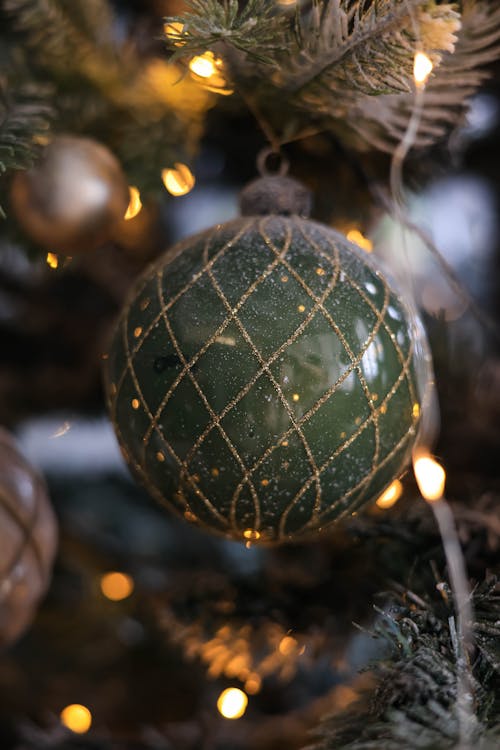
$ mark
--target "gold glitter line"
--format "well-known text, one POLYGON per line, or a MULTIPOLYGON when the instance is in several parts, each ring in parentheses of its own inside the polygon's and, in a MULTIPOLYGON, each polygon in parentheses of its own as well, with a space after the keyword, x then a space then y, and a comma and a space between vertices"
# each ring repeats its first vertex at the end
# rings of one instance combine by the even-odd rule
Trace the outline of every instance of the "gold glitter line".
MULTIPOLYGON (((163 411, 176 388, 188 372, 199 360, 204 353, 213 345, 224 330, 229 326, 232 321, 234 316, 253 293, 258 286, 266 279, 279 264, 278 260, 274 259, 242 295, 232 310, 231 315, 224 320, 208 340, 204 344, 199 351, 195 354, 178 375, 163 398, 155 414, 155 419, 159 420, 163 411)), ((147 444, 151 433, 149 428, 144 437, 147 444)), ((162 312, 159 315, 161 321, 162 312)), ((208 238, 209 243, 212 238, 208 238)), ((233 240, 230 245, 234 244, 233 240)), ((248 224, 246 229, 249 229, 248 224)), ((187 463, 190 463, 188 458, 187 463)))
MULTIPOLYGON (((360 363, 364 355, 374 339, 384 321, 383 315, 377 309, 376 316, 376 321, 374 327, 363 344, 360 351, 355 359, 355 363, 351 362, 347 369, 341 374, 335 383, 331 386, 299 421, 300 425, 310 419, 322 405, 334 395, 342 384, 350 375, 353 371, 355 366, 360 363)), ((290 428, 280 436, 276 444, 268 447, 266 450, 251 468, 249 473, 253 474, 260 465, 280 446, 281 442, 292 434, 294 428, 290 428)), ((234 492, 238 495, 241 492, 243 485, 241 482, 234 492)), ((338 252, 337 248, 333 246, 334 250, 338 252)), ((381 411, 379 406, 377 412, 381 411)), ((330 264, 332 262, 328 257, 330 264)))
MULTIPOLYGON (((360 364, 355 364, 356 360, 355 356, 348 342, 340 329, 322 303, 319 307, 323 315, 344 348, 357 375, 366 399, 369 409, 372 413, 375 432, 375 445, 374 454, 372 458, 372 466, 376 465, 378 458, 380 443, 380 434, 378 420, 378 414, 374 406, 369 389, 360 364)), ((317 297, 309 286, 295 270, 294 268, 287 264, 289 272, 303 288, 313 302, 317 302, 317 297)), ((321 254, 320 249, 316 242, 310 237, 306 236, 302 230, 301 225, 296 219, 291 219, 305 240, 315 248, 317 252, 321 254)), ((385 315, 386 306, 388 302, 388 294, 386 289, 383 311, 379 315, 385 315)), ((274 251, 273 243, 270 238, 267 238, 267 245, 274 251)), ((371 343, 375 338, 375 329, 370 333, 371 343)), ((337 246, 330 243, 334 253, 338 254, 337 246)), ((327 256, 329 265, 332 265, 332 259, 327 256)), ((316 513, 319 513, 319 508, 315 508, 316 513)), ((340 262, 337 260, 337 268, 340 262)), ((313 510, 313 519, 315 515, 313 510)))
MULTIPOLYGON (((245 224, 234 236, 224 244, 220 250, 209 260, 210 268, 229 250, 234 243, 240 240, 253 223, 249 220, 245 224)), ((166 264, 161 258, 154 266, 151 271, 140 287, 140 293, 144 292, 148 284, 152 282, 155 276, 159 274, 163 277, 165 271, 178 256, 177 252, 166 264)), ((206 271, 206 268, 202 268, 197 274, 195 274, 185 286, 169 300, 166 307, 167 311, 193 287, 206 271)), ((134 358, 140 350, 142 346, 153 330, 162 319, 162 311, 160 310, 148 327, 145 330, 142 336, 135 345, 131 353, 131 357, 134 358)), ((127 320, 130 309, 137 300, 137 294, 135 294, 125 307, 120 317, 120 324, 123 320, 127 320)), ((126 375, 127 367, 122 372, 117 382, 116 388, 115 401, 116 401, 126 375)), ((176 382, 176 386, 178 385, 185 373, 181 373, 176 382)), ((197 360, 193 358, 195 360, 189 363, 190 368, 197 360)), ((227 327, 224 325, 221 332, 227 327)), ((186 242, 182 244, 185 246, 186 242)))
MULTIPOLYGON (((288 347, 297 340, 300 335, 313 320, 317 311, 317 307, 315 304, 311 309, 289 339, 282 343, 278 349, 267 359, 265 363, 267 367, 271 366, 288 347)), ((265 373, 265 367, 261 367, 247 383, 225 407, 219 414, 219 420, 222 420, 244 397, 251 389, 257 380, 265 373)), ((187 464, 191 460, 189 456, 193 455, 206 438, 213 428, 210 423, 194 444, 186 460, 187 464)), ((334 276, 332 276, 321 298, 323 302, 334 288, 337 282, 339 275, 339 268, 334 276)), ((239 494, 232 496, 237 498, 245 483, 243 480, 235 491, 239 494)), ((285 434, 289 435, 294 432, 293 424, 285 434)), ((271 452, 276 449, 280 445, 274 445, 267 449, 271 452)), ((351 373, 346 373, 345 377, 341 377, 338 382, 342 382, 351 373)), ((255 469, 255 464, 251 472, 252 474, 255 469)), ((301 418, 299 424, 303 423, 301 418)))
MULTIPOLYGON (((130 355, 127 326, 127 320, 125 319, 122 326, 123 336, 123 342, 125 347, 128 371, 131 377, 139 399, 145 413, 154 425, 154 428, 161 442, 170 454, 178 463, 183 468, 183 462, 177 455, 170 443, 163 434, 160 428, 156 423, 153 415, 149 409, 136 375, 130 355)), ((223 525, 227 525, 227 521, 197 487, 191 477, 188 477, 188 481, 193 487, 197 495, 201 497, 206 506, 223 525)), ((144 469, 146 468, 144 460, 144 469)))
MULTIPOLYGON (((368 408, 373 413, 373 421, 375 432, 375 445, 372 460, 372 467, 376 465, 378 460, 380 449, 380 430, 377 411, 374 404, 371 392, 369 388, 360 363, 357 363, 354 368, 356 372, 367 402, 368 408)), ((329 312, 322 305, 321 310, 326 319, 341 342, 353 365, 355 361, 355 356, 348 342, 338 326, 334 321, 329 312)), ((302 236, 307 241, 321 254, 321 249, 314 239, 310 235, 306 235, 302 224, 295 220, 294 224, 302 236)), ((384 299, 382 309, 376 313, 382 318, 385 317, 389 300, 389 291, 387 285, 384 283, 384 299)), ((374 340, 379 330, 374 328, 368 336, 371 340, 369 346, 374 340)), ((336 246, 327 238, 332 248, 336 249, 336 246)), ((314 298, 314 293, 310 290, 314 298)))
MULTIPOLYGON (((248 473, 244 463, 229 437, 220 423, 218 418, 208 401, 203 391, 191 370, 187 370, 187 375, 201 399, 208 412, 213 424, 219 431, 227 446, 239 465, 244 475, 248 473)), ((164 311, 163 318, 168 333, 177 352, 184 366, 187 364, 185 356, 180 347, 169 320, 166 310, 164 310, 164 303, 161 280, 158 276, 158 294, 161 307, 164 311)), ((187 479, 190 480, 188 463, 184 461, 179 479, 179 492, 182 488, 182 482, 187 474, 187 479)), ((249 478, 249 487, 255 502, 257 511, 260 509, 258 498, 254 485, 249 478)), ((196 485, 196 495, 201 492, 200 488, 196 485)))
MULTIPOLYGON (((387 464, 401 448, 405 442, 411 438, 415 433, 415 424, 412 424, 406 433, 402 436, 398 442, 384 458, 379 463, 375 470, 375 474, 387 464)), ((360 480, 357 485, 352 488, 343 496, 342 501, 346 500, 364 485, 368 485, 374 474, 372 470, 371 472, 360 480)), ((303 534, 307 535, 308 529, 317 530, 317 521, 321 522, 321 518, 323 518, 331 511, 334 506, 332 506, 321 514, 320 518, 315 521, 314 526, 309 522, 303 526, 300 530, 294 532, 294 537, 303 534)), ((341 512, 327 522, 328 527, 332 523, 342 519, 347 515, 352 514, 352 507, 345 507, 341 512)), ((359 497, 356 503, 356 507, 359 507, 359 497)))
MULTIPOLYGON (((365 421, 360 424, 358 428, 343 444, 338 447, 320 467, 320 475, 328 468, 329 464, 333 461, 350 445, 356 440, 369 425, 373 423, 373 414, 370 414, 365 421)), ((413 355, 413 346, 411 346, 406 362, 389 392, 387 393, 378 410, 380 412, 392 398, 405 376, 413 355)), ((309 477, 287 507, 281 517, 279 531, 280 537, 284 535, 284 528, 288 515, 312 483, 313 478, 309 477)), ((372 470, 368 476, 369 480, 375 475, 378 469, 372 470)), ((329 507, 329 511, 336 505, 341 504, 341 499, 334 505, 329 507)), ((413 430, 415 423, 413 422, 409 429, 413 430)))
MULTIPOLYGON (((234 315, 234 320, 238 328, 265 372, 276 392, 303 446, 312 469, 317 478, 316 487, 319 498, 317 502, 320 504, 321 500, 321 484, 319 480, 318 470, 312 452, 305 436, 296 423, 295 416, 283 392, 278 383, 272 374, 261 353, 257 348, 245 327, 241 322, 237 315, 234 315)), ((209 273, 213 286, 227 310, 231 313, 231 307, 225 295, 210 270, 209 273)), ((283 247, 279 253, 280 260, 283 260, 290 247, 292 233, 288 224, 285 227, 285 241, 283 247)), ((234 527, 236 516, 236 502, 233 497, 231 508, 231 522, 234 527)), ((263 227, 265 220, 262 220, 259 225, 261 236, 264 237, 264 232, 263 227)), ((245 480, 249 482, 247 470, 245 480)), ((254 528, 259 529, 257 522, 254 528)), ((260 508, 259 510, 259 522, 260 520, 260 508)))

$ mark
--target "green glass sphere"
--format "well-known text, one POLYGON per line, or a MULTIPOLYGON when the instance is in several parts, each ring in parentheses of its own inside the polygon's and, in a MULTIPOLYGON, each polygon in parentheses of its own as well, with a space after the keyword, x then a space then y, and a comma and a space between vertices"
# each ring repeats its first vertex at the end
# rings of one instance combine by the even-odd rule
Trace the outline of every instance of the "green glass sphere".
POLYGON ((110 413, 127 462, 156 498, 201 526, 236 539, 276 543, 308 536, 377 497, 406 467, 416 435, 420 412, 416 348, 408 308, 366 254, 328 227, 299 217, 270 216, 242 218, 213 228, 178 244, 145 273, 118 323, 107 359, 106 375, 110 413))

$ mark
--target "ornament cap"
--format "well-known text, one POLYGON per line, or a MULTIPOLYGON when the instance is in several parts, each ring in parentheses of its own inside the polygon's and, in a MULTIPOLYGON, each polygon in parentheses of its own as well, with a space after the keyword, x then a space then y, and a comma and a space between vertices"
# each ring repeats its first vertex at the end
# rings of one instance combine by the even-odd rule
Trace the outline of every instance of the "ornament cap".
POLYGON ((254 180, 247 185, 240 194, 240 209, 243 216, 269 215, 273 214, 286 216, 295 215, 305 218, 310 216, 312 201, 311 191, 300 182, 290 177, 281 175, 265 175, 254 180))

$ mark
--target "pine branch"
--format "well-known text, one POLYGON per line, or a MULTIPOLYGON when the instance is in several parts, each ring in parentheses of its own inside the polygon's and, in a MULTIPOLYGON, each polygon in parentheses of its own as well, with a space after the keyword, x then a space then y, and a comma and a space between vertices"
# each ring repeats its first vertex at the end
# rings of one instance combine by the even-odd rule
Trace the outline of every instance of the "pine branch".
MULTIPOLYGON (((375 635, 384 641, 390 652, 387 659, 374 665, 373 670, 377 682, 374 692, 362 695, 357 703, 346 711, 326 718, 315 732, 318 740, 306 750, 401 750, 450 750, 457 747, 459 739, 456 693, 457 667, 454 643, 453 618, 446 603, 447 587, 441 586, 445 599, 431 604, 407 591, 398 595, 390 608, 381 611, 375 635)), ((500 738, 500 724, 495 698, 500 687, 500 583, 493 577, 477 588, 473 595, 476 621, 474 625, 478 652, 474 661, 476 726, 471 728, 475 747, 491 750, 497 746, 500 738)))
MULTIPOLYGON (((0 175, 15 169, 21 169, 29 167, 35 160, 39 150, 41 141, 48 131, 52 110, 46 103, 38 86, 33 85, 20 87, 14 94, 13 87, 8 85, 6 78, 0 77, 0 175)), ((0 218, 5 216, 0 205, 0 218)))
POLYGON ((186 55, 199 54, 221 43, 244 53, 255 62, 273 66, 277 63, 270 53, 276 54, 283 48, 283 34, 287 22, 267 0, 251 0, 242 8, 237 0, 186 0, 186 4, 191 8, 191 12, 181 16, 167 17, 164 22, 169 29, 166 41, 174 52, 174 58, 182 57, 186 55), (181 27, 176 31, 177 25, 181 27))
MULTIPOLYGON (((493 8, 487 2, 465 2, 462 15, 462 26, 454 52, 443 55, 442 62, 436 69, 427 86, 421 123, 418 132, 416 146, 423 147, 443 138, 464 115, 469 99, 489 75, 484 66, 498 58, 500 54, 500 7, 493 8)), ((413 105, 413 95, 383 95, 375 99, 352 97, 351 102, 346 102, 346 115, 359 144, 366 144, 390 154, 405 132, 413 105)))
POLYGON ((284 85, 293 92, 298 92, 307 86, 318 85, 336 89, 343 85, 368 94, 378 94, 390 91, 405 91, 409 89, 413 51, 408 39, 404 36, 411 24, 413 9, 422 4, 421 0, 375 0, 371 3, 360 2, 352 4, 343 0, 327 0, 323 3, 316 1, 312 13, 305 17, 297 16, 298 24, 297 35, 302 42, 298 54, 290 59, 290 64, 284 68, 286 75, 284 85))

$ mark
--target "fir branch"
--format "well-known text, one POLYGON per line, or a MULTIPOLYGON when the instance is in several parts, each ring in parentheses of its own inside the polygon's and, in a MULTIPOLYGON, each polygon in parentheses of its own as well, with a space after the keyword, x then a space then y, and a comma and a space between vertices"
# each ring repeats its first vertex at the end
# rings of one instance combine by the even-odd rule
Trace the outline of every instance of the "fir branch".
MULTIPOLYGON (((459 732, 456 694, 457 666, 453 635, 450 625, 453 620, 445 598, 431 604, 407 591, 397 595, 391 606, 379 611, 381 617, 374 634, 384 641, 389 650, 388 658, 375 664, 372 669, 377 681, 374 692, 363 694, 353 707, 324 719, 315 732, 318 740, 306 750, 408 750, 450 750, 457 747, 459 732)), ((500 684, 500 586, 497 578, 491 578, 477 588, 473 595, 475 614, 474 632, 476 636, 478 653, 474 662, 476 726, 471 728, 475 747, 491 750, 496 747, 500 736, 500 725, 495 700, 500 684)))
POLYGON ((166 37, 167 43, 174 52, 174 58, 205 52, 222 43, 244 53, 253 61, 274 66, 276 61, 269 52, 277 53, 283 46, 283 33, 288 21, 266 0, 251 0, 242 8, 237 0, 185 0, 191 11, 183 16, 166 17, 165 23, 169 31, 166 37), (176 31, 174 24, 180 24, 180 30, 176 31))
POLYGON ((307 16, 297 15, 298 30, 297 35, 302 42, 298 55, 291 57, 289 65, 284 68, 286 75, 284 85, 294 93, 306 87, 317 84, 336 89, 343 85, 370 94, 376 94, 408 90, 414 50, 405 36, 411 26, 413 9, 422 4, 421 0, 375 0, 369 3, 362 2, 352 3, 343 0, 316 0, 312 12, 307 16))
MULTIPOLYGON (((37 85, 25 85, 21 87, 14 93, 6 78, 0 77, 0 175, 12 170, 27 168, 35 161, 43 137, 47 135, 52 111, 49 105, 44 101, 43 93, 37 85)), ((0 217, 5 216, 0 206, 0 217)))
MULTIPOLYGON (((443 55, 441 64, 437 67, 426 88, 425 103, 415 145, 421 148, 443 138, 464 115, 468 101, 489 74, 485 67, 500 56, 500 7, 494 8, 486 2, 471 2, 463 3, 462 26, 454 52, 443 55)), ((350 102, 346 101, 345 115, 349 120, 358 145, 364 144, 389 153, 393 151, 395 144, 401 140, 406 129, 413 105, 413 95, 384 95, 375 99, 352 97, 350 102)))

